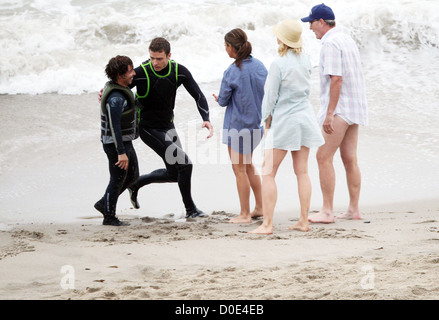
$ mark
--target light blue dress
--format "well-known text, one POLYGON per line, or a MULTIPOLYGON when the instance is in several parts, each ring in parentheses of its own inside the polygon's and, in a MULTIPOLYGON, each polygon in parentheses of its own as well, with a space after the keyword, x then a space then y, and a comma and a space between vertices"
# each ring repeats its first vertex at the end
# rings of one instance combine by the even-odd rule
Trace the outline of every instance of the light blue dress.
POLYGON ((251 154, 263 138, 263 129, 261 125, 262 116, 261 107, 264 94, 264 86, 268 72, 262 62, 252 56, 251 58, 243 60, 240 70, 235 64, 230 65, 224 73, 218 98, 219 105, 227 107, 224 118, 223 133, 223 143, 229 145, 233 150, 242 154, 251 154))
POLYGON ((313 109, 309 101, 310 89, 311 64, 308 58, 305 54, 297 55, 293 52, 289 51, 286 55, 277 57, 273 62, 270 67, 265 89, 265 93, 262 105, 262 124, 264 125, 267 118, 272 114, 272 123, 264 142, 264 149, 280 149, 290 151, 295 151, 300 150, 303 145, 309 148, 318 147, 324 144, 324 140, 313 109))

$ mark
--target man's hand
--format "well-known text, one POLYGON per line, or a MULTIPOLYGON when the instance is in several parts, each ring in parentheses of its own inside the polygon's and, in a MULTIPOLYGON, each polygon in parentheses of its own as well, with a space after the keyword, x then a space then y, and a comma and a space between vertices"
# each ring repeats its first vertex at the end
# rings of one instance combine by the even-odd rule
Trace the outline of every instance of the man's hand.
POLYGON ((334 119, 334 115, 327 115, 325 119, 322 127, 324 132, 330 135, 330 134, 334 133, 333 123, 334 119))
POLYGON ((101 89, 98 96, 98 101, 101 102, 103 91, 103 89, 101 89))
POLYGON ((129 159, 128 158, 126 154, 120 154, 122 155, 118 155, 118 162, 114 164, 124 170, 127 170, 128 168, 129 159))
POLYGON ((327 113, 326 117, 322 126, 325 133, 330 134, 334 133, 333 123, 335 110, 337 106, 339 100, 343 79, 341 76, 335 76, 331 75, 330 90, 330 99, 328 104, 327 113))
POLYGON ((207 128, 209 131, 209 136, 208 134, 207 139, 211 138, 213 136, 214 130, 212 124, 211 125, 210 121, 204 121, 202 127, 203 128, 207 128))

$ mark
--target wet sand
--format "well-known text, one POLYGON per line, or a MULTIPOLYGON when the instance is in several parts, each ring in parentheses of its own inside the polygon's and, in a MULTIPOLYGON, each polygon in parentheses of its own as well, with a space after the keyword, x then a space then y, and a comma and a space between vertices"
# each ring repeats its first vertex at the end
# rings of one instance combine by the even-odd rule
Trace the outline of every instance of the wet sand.
MULTIPOLYGON (((312 225, 308 234, 286 230, 299 216, 297 189, 290 159, 286 159, 278 173, 279 200, 275 215, 275 234, 267 236, 246 234, 261 222, 256 221, 249 225, 228 224, 228 220, 240 212, 233 173, 228 163, 222 163, 226 150, 219 142, 223 111, 210 102, 217 140, 205 141, 206 132, 199 129, 201 122, 190 99, 184 96, 177 102, 183 106, 176 111, 179 133, 195 163, 193 175, 193 193, 196 204, 210 216, 189 222, 182 218, 182 200, 174 183, 149 186, 139 193, 140 210, 133 209, 126 194, 121 195, 117 211, 120 219, 131 223, 125 227, 102 227, 102 217, 93 207, 94 202, 102 196, 108 180, 107 162, 99 140, 99 115, 95 94, 76 96, 49 95, 33 96, 0 96, 2 124, 0 130, 2 152, 0 158, 0 299, 150 299, 155 300, 234 299, 437 299, 439 295, 437 280, 439 272, 439 225, 438 221, 439 201, 432 186, 437 180, 435 165, 430 159, 406 157, 409 145, 379 144, 391 138, 378 131, 379 123, 362 130, 359 154, 363 177, 362 206, 362 220, 342 221, 327 225, 312 225), (191 142, 193 131, 197 138, 191 142)), ((137 139, 135 143, 142 174, 161 167, 161 160, 137 139)), ((345 210, 347 195, 342 167, 337 162, 336 212, 345 210)), ((310 176, 313 184, 312 211, 318 210, 321 202, 315 158, 310 155, 310 176)), ((206 96, 214 88, 206 88, 206 96)))
POLYGON ((432 209, 427 209, 426 203, 408 204, 401 211, 386 211, 372 210, 364 213, 364 220, 340 221, 330 225, 313 225, 308 233, 289 231, 286 227, 294 221, 275 224, 275 234, 268 236, 246 234, 260 222, 256 221, 250 225, 236 225, 227 223, 233 214, 225 212, 212 212, 208 217, 191 221, 176 220, 171 216, 158 219, 133 215, 122 215, 121 219, 131 224, 124 227, 103 227, 99 217, 90 217, 89 221, 67 224, 21 225, 0 233, 1 252, 0 261, 0 299, 80 299, 227 300, 251 299, 255 300, 336 299, 437 299, 439 295, 437 280, 439 272, 439 257, 437 251, 439 232, 437 217, 439 209, 437 202, 431 202, 432 209))

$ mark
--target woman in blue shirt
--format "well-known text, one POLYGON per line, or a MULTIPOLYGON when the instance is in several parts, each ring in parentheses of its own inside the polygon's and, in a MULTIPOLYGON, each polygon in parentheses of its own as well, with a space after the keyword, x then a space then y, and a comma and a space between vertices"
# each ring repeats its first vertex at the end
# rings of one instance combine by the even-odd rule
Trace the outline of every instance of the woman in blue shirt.
POLYGON ((238 28, 232 30, 225 35, 225 49, 229 56, 235 60, 224 73, 219 95, 213 95, 220 106, 227 107, 225 114, 223 130, 223 143, 228 145, 228 150, 236 180, 241 209, 240 215, 229 221, 233 223, 252 223, 252 218, 263 216, 262 209, 261 179, 252 162, 252 153, 261 141, 263 134, 263 129, 261 125, 261 106, 264 93, 264 86, 268 71, 259 60, 251 56, 252 50, 251 44, 247 39, 246 33, 238 28), (250 211, 250 188, 255 196, 256 207, 252 214, 250 211))
POLYGON ((267 234, 273 233, 273 216, 277 198, 277 189, 275 181, 276 172, 287 153, 291 152, 295 174, 297 178, 301 213, 299 221, 288 229, 303 231, 309 231, 308 216, 311 194, 311 184, 308 172, 308 160, 310 148, 318 147, 324 144, 324 140, 312 107, 309 101, 311 65, 307 56, 302 53, 302 27, 297 21, 289 19, 282 22, 274 28, 274 32, 278 39, 279 49, 279 56, 273 62, 270 67, 262 108, 262 118, 267 130, 264 146, 264 162, 262 170, 263 177, 262 190, 263 188, 264 220, 262 225, 250 233, 267 234))

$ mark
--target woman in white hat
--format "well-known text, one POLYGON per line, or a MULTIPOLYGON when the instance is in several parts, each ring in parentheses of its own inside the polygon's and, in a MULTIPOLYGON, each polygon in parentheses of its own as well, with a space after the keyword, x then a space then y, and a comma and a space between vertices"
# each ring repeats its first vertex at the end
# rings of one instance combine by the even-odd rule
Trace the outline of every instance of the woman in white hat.
POLYGON ((295 20, 287 19, 273 28, 279 44, 279 55, 273 62, 270 67, 265 88, 265 93, 262 105, 262 122, 265 123, 266 135, 264 143, 264 162, 262 170, 263 179, 262 186, 264 219, 262 225, 249 233, 266 234, 273 234, 273 216, 277 198, 277 189, 275 178, 278 168, 288 152, 292 155, 294 171, 298 182, 298 190, 301 209, 300 220, 288 228, 292 230, 309 231, 308 216, 311 194, 311 183, 308 174, 308 160, 310 148, 318 147, 324 144, 324 140, 317 122, 315 114, 309 101, 311 66, 309 59, 302 51, 301 24, 295 20))

